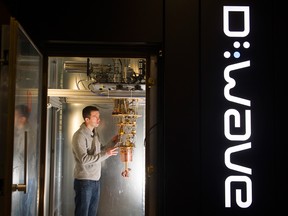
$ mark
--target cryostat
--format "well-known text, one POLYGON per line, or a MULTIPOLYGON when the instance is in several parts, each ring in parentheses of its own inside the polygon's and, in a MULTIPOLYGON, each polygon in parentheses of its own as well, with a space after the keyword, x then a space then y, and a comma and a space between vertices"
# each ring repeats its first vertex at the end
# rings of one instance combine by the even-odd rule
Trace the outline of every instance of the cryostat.
POLYGON ((120 150, 120 159, 124 164, 124 170, 120 173, 124 177, 129 177, 129 173, 131 169, 128 166, 129 162, 132 162, 133 156, 133 150, 135 146, 136 138, 136 132, 137 118, 142 116, 138 114, 138 99, 130 99, 124 98, 126 99, 114 99, 114 109, 112 114, 117 120, 117 125, 119 129, 118 132, 119 141, 117 144, 120 150))

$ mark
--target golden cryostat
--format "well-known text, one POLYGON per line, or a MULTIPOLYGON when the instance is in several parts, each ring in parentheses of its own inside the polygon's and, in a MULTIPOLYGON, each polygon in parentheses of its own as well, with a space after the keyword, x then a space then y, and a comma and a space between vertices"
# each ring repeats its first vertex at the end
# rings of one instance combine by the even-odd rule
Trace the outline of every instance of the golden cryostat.
POLYGON ((113 116, 118 118, 117 126, 119 127, 118 135, 119 137, 118 147, 120 148, 120 159, 124 164, 124 169, 122 173, 120 174, 124 177, 129 177, 129 173, 131 170, 128 166, 128 162, 132 162, 133 158, 133 150, 135 146, 136 138, 136 124, 137 118, 141 116, 137 114, 138 112, 137 107, 138 109, 138 100, 136 99, 128 98, 130 99, 124 98, 126 99, 115 99, 114 102, 114 109, 112 114, 113 116))

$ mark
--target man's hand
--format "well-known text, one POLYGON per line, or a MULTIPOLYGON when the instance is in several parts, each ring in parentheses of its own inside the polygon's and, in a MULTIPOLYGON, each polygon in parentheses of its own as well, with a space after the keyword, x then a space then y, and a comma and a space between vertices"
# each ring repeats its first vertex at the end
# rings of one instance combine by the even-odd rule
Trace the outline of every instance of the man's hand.
POLYGON ((110 155, 108 156, 113 156, 118 154, 118 147, 110 147, 112 148, 109 148, 106 150, 106 154, 110 155))

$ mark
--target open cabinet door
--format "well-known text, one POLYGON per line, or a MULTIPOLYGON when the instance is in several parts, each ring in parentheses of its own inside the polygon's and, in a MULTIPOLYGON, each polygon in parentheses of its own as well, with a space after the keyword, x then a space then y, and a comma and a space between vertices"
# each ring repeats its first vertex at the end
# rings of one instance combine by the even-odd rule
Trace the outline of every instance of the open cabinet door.
POLYGON ((12 17, 8 26, 2 26, 1 37, 1 93, 0 95, 1 99, 0 114, 1 126, 0 135, 1 139, 0 154, 0 163, 1 167, 0 172, 0 198, 1 215, 11 215, 15 216, 34 215, 38 215, 39 197, 39 192, 38 188, 39 182, 39 162, 41 130, 41 110, 40 110, 42 98, 42 69, 43 57, 19 23, 12 17))

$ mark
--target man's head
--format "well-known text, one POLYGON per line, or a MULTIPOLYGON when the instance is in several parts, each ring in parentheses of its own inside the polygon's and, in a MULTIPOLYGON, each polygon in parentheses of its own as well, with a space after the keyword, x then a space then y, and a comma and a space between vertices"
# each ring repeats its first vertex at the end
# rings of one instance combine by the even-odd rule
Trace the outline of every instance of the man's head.
POLYGON ((98 127, 100 122, 100 113, 98 108, 94 106, 86 106, 82 111, 82 115, 85 123, 87 127, 91 129, 92 130, 96 127, 98 127))
POLYGON ((28 120, 30 115, 30 111, 27 105, 26 105, 20 104, 22 105, 16 105, 15 110, 15 117, 14 121, 15 125, 17 128, 21 128, 26 124, 28 120))
POLYGON ((85 121, 85 118, 90 118, 92 110, 93 111, 98 111, 99 113, 99 109, 97 107, 93 106, 85 106, 87 107, 83 108, 82 113, 83 118, 85 121))

